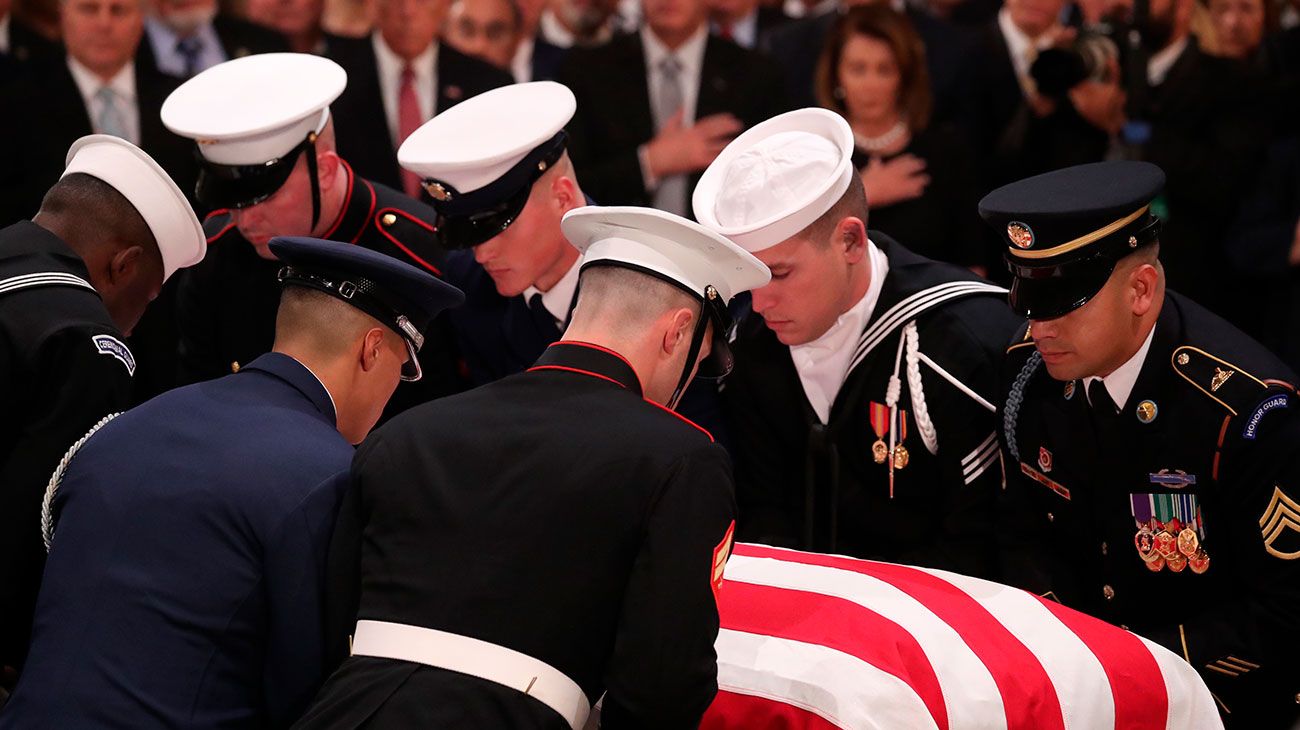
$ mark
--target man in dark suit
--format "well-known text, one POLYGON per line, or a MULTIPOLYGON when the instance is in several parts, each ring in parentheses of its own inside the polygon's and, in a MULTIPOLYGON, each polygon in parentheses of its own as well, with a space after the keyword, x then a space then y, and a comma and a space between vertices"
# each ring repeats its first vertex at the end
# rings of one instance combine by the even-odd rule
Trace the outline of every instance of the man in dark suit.
POLYGON ((46 38, 16 17, 12 11, 12 0, 0 0, 0 86, 14 78, 26 63, 60 55, 58 43, 46 38))
POLYGON ((160 72, 185 80, 212 66, 230 59, 260 53, 289 51, 287 41, 280 33, 238 18, 218 14, 217 0, 160 0, 154 4, 145 24, 147 42, 143 43, 137 61, 143 63, 152 63, 160 72))
POLYGON ((880 233, 866 231, 867 197, 852 160, 855 144, 850 126, 834 111, 807 108, 774 118, 729 146, 705 174, 695 194, 699 221, 754 253, 773 270, 772 282, 752 292, 753 316, 740 326, 735 343, 738 365, 721 393, 737 462, 738 535, 747 541, 948 569, 976 576, 994 575, 994 498, 1002 482, 992 405, 1002 352, 1017 322, 1001 297, 1006 291, 973 277, 967 270, 922 258, 880 233))
POLYGON ((521 5, 517 0, 453 0, 448 21, 443 31, 443 39, 461 52, 476 57, 513 74, 516 83, 555 79, 565 50, 539 37, 527 37, 528 30, 521 5))
POLYGON ((336 115, 339 152, 361 176, 400 190, 417 199, 424 194, 415 175, 401 172, 395 153, 402 141, 435 114, 483 91, 512 83, 510 74, 485 62, 466 55, 436 40, 451 0, 379 0, 376 31, 366 39, 342 39, 332 47, 329 55, 348 71, 349 85, 333 106, 336 115))
POLYGON ((274 348, 234 376, 171 391, 107 423, 74 450, 55 476, 41 522, 49 554, 28 667, 0 721, 0 728, 111 728, 126 723, 135 728, 285 727, 301 713, 325 676, 322 616, 326 552, 340 499, 346 486, 353 448, 371 430, 402 376, 414 373, 423 332, 440 309, 458 304, 462 294, 429 274, 377 252, 318 239, 275 239, 271 248, 286 265, 274 348))
POLYGON ((784 97, 771 81, 779 72, 777 65, 764 56, 708 33, 708 10, 704 0, 648 0, 642 5, 646 21, 640 32, 618 37, 600 48, 571 50, 559 79, 574 91, 579 106, 570 127, 572 142, 571 153, 579 175, 604 204, 648 205, 688 216, 690 195, 699 174, 732 138, 742 130, 785 110, 784 97))
POLYGON ((582 729, 593 702, 603 694, 603 728, 695 729, 716 692, 717 587, 730 549, 734 513, 729 460, 708 432, 670 411, 692 373, 726 361, 727 303, 734 295, 767 281, 768 270, 738 247, 686 220, 655 210, 587 207, 567 214, 563 233, 585 253, 579 302, 564 341, 552 345, 528 371, 410 412, 381 428, 359 449, 331 549, 330 637, 344 660, 296 728, 406 728, 413 727, 582 729))
POLYGON ((779 6, 762 3, 757 0, 708 0, 711 30, 721 38, 732 41, 745 48, 754 49, 758 47, 760 38, 775 28, 781 27, 793 21, 779 6))
POLYGON ((35 218, 0 229, 0 384, 0 405, 9 416, 0 429, 0 586, 0 705, 14 673, 23 666, 44 559, 39 532, 40 506, 50 475, 67 449, 102 417, 129 407, 138 363, 121 337, 130 332, 170 274, 201 259, 205 248, 199 221, 173 182, 141 150, 118 138, 100 135, 80 139, 71 147, 65 175, 47 193, 35 218))
POLYGON ((1180 655, 1199 672, 1219 704, 1226 727, 1287 730, 1300 716, 1296 698, 1300 669, 1300 460, 1295 446, 1300 438, 1294 372, 1256 342, 1198 304, 1168 288, 1161 260, 1167 235, 1153 209, 1166 177, 1150 163, 1127 161, 1082 165, 1029 178, 995 190, 979 203, 981 216, 1002 235, 1012 278, 1011 305, 1027 319, 1006 356, 999 422, 1007 474, 1000 518, 1005 580, 1143 635, 1180 655))
MULTIPOLYGON (((440 249, 433 231, 437 216, 430 208, 390 188, 361 177, 336 152, 331 104, 347 83, 346 73, 332 60, 308 54, 264 54, 226 62, 186 82, 166 101, 161 116, 168 127, 193 140, 203 161, 197 188, 199 197, 216 210, 205 222, 211 252, 204 264, 183 278, 178 291, 179 379, 184 384, 235 372, 271 346, 275 326, 276 276, 281 264, 267 246, 274 236, 305 235, 356 244, 380 252, 440 275, 440 249)), ((441 317, 429 337, 441 345, 426 349, 419 362, 426 375, 417 382, 404 383, 390 402, 390 412, 462 389, 462 381, 451 349, 442 345, 452 339, 441 317)))

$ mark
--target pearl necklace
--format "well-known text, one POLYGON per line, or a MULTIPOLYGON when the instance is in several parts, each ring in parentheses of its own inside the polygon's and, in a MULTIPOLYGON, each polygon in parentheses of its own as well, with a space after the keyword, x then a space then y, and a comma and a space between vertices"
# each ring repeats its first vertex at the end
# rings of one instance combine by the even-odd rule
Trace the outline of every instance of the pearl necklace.
POLYGON ((908 131, 908 126, 905 122, 900 120, 888 131, 884 134, 876 137, 866 137, 854 132, 855 142, 860 148, 868 152, 877 152, 891 147, 899 141, 908 131))

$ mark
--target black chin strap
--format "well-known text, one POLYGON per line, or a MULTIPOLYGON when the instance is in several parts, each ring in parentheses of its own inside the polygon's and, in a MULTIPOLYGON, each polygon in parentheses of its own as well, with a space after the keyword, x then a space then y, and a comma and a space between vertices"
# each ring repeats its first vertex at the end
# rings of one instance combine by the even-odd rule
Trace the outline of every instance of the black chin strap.
POLYGON ((312 217, 311 230, 314 234, 320 216, 321 196, 318 175, 318 165, 315 146, 317 138, 317 133, 313 132, 308 136, 306 152, 307 158, 307 165, 311 188, 312 208, 312 217))
POLYGON ((697 359, 708 325, 708 319, 705 313, 706 304, 701 302, 698 320, 693 332, 691 342, 681 378, 667 406, 670 410, 676 410, 678 403, 689 383, 696 364, 697 359))

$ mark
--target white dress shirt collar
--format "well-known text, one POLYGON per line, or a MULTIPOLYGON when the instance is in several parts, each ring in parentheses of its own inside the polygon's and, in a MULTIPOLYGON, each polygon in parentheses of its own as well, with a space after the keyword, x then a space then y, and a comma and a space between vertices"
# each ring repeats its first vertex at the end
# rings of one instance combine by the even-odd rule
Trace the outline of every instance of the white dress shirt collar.
MULTIPOLYGON (((399 101, 402 71, 408 62, 387 46, 380 32, 376 31, 371 36, 376 59, 382 98, 390 134, 395 146, 400 146, 399 101)), ((436 41, 410 63, 414 76, 414 81, 422 122, 430 119, 437 113, 436 104, 437 73, 436 64, 438 45, 436 41)))
POLYGON ((650 92, 653 96, 659 87, 660 64, 670 55, 675 57, 680 66, 679 78, 683 81, 683 122, 688 125, 695 121, 696 107, 705 52, 707 45, 709 30, 707 23, 702 23, 695 33, 675 50, 669 50, 647 27, 643 27, 640 32, 647 66, 647 76, 650 92))
POLYGON ((1029 78, 1030 69, 1038 51, 1044 49, 1047 33, 1040 39, 1031 38, 1012 21, 1009 10, 1004 7, 998 13, 997 20, 999 28, 1007 44, 1011 59, 1017 78, 1023 82, 1029 78))
POLYGON ((533 56, 535 48, 535 37, 525 37, 520 42, 511 63, 511 72, 516 83, 526 83, 532 80, 533 66, 533 56))
POLYGON ((542 292, 534 286, 529 286, 522 295, 526 304, 530 301, 535 294, 541 294, 543 306, 555 320, 558 327, 563 329, 569 317, 570 311, 577 288, 582 257, 578 256, 567 272, 547 292, 542 292))
POLYGON ((129 141, 136 145, 140 145, 139 112, 137 102, 134 69, 134 61, 129 61, 106 83, 97 75, 70 55, 67 55, 67 65, 82 97, 88 115, 93 127, 100 115, 101 103, 97 97, 99 91, 104 85, 113 90, 117 98, 119 111, 126 126, 129 141))
POLYGON ((0 17, 0 54, 6 54, 10 53, 11 45, 11 22, 12 12, 0 17))
POLYGON ((820 337, 808 343, 790 347, 791 356, 808 401, 823 424, 828 423, 832 406, 845 379, 860 336, 870 319, 878 302, 889 267, 887 256, 869 240, 867 252, 871 265, 871 280, 867 291, 862 298, 847 311, 820 337))
POLYGON ((1093 381, 1102 380, 1109 394, 1116 405, 1120 410, 1124 409, 1139 376, 1152 343, 1155 332, 1154 325, 1141 347, 1129 360, 1105 377, 1092 376, 1084 378, 1085 393, 1093 381))
POLYGON ((1186 49, 1189 44, 1189 38, 1185 37, 1152 55, 1148 62, 1148 83, 1153 86, 1162 84, 1170 71, 1186 49))
MULTIPOLYGON (((749 14, 731 24, 731 40, 745 48, 755 48, 758 38, 758 10, 756 6, 749 14)), ((721 35, 721 25, 713 22, 712 27, 721 35)))

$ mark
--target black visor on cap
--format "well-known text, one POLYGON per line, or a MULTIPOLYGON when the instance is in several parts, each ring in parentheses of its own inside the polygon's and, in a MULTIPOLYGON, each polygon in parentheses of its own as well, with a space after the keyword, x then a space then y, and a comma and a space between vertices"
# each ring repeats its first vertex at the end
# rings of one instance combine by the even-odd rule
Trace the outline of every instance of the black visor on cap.
POLYGON ((479 245, 504 232, 520 215, 528 200, 534 183, 559 160, 566 148, 567 134, 562 130, 549 140, 536 148, 499 178, 482 188, 463 194, 447 183, 427 178, 423 184, 432 199, 432 205, 437 212, 436 233, 443 245, 448 248, 468 248, 479 245))
POLYGON ((196 187, 196 197, 203 206, 214 209, 248 207, 264 201, 276 193, 288 179, 301 153, 313 145, 315 135, 311 134, 300 144, 278 159, 255 165, 222 165, 205 160, 197 146, 194 150, 200 165, 199 175, 196 187))
POLYGON ((714 326, 710 354, 700 362, 697 377, 709 379, 720 379, 730 374, 734 366, 734 357, 729 345, 734 335, 736 326, 731 314, 723 299, 712 286, 708 286, 702 308, 703 314, 698 325, 702 327, 709 323, 714 326))
POLYGON ((422 369, 417 356, 425 338, 414 325, 382 296, 374 283, 362 277, 303 271, 290 266, 284 266, 279 270, 278 279, 282 285, 303 287, 318 290, 345 301, 379 321, 400 337, 406 346, 408 357, 401 370, 401 380, 409 382, 419 381, 422 377, 422 369))

